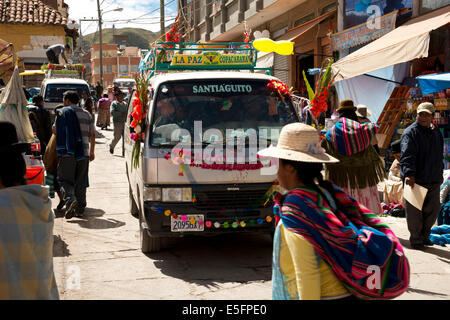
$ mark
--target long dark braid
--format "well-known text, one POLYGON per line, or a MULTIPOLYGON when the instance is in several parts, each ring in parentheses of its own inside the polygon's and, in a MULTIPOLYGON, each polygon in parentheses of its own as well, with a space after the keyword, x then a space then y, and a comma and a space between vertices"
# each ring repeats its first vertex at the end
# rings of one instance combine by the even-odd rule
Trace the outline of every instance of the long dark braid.
POLYGON ((337 206, 340 211, 345 212, 337 199, 336 199, 333 185, 328 181, 324 180, 321 172, 323 168, 323 163, 314 163, 293 161, 281 159, 280 160, 284 165, 288 164, 294 167, 297 173, 297 177, 304 185, 313 189, 319 193, 327 203, 331 206, 327 198, 323 192, 320 187, 326 190, 331 195, 337 206))

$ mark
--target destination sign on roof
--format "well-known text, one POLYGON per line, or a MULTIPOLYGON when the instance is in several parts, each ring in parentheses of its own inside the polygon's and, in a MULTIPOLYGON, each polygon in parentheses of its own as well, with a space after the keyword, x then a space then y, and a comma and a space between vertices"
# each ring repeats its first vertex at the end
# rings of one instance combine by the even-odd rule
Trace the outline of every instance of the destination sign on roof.
POLYGON ((250 65, 252 62, 251 56, 244 54, 221 54, 217 52, 206 52, 202 54, 187 55, 179 54, 175 54, 172 61, 171 66, 207 66, 209 65, 214 66, 237 66, 250 65))

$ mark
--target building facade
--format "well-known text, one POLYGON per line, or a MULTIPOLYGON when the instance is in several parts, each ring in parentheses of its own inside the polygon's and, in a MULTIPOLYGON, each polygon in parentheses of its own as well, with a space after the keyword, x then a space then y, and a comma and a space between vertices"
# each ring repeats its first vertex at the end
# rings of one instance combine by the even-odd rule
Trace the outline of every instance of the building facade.
MULTIPOLYGON (((222 42, 235 41, 242 42, 244 38, 244 32, 251 29, 253 34, 250 40, 254 40, 258 33, 268 34, 272 40, 289 40, 295 42, 294 56, 284 56, 273 53, 269 54, 259 53, 258 67, 272 67, 273 74, 292 87, 302 96, 306 96, 306 88, 302 73, 308 69, 320 67, 325 59, 333 57, 330 48, 330 34, 337 29, 337 1, 331 0, 221 0, 216 1, 202 0, 193 0, 188 2, 187 15, 190 32, 189 36, 191 42, 222 42)), ((315 84, 314 77, 307 74, 311 85, 315 84)))
POLYGON ((343 14, 338 16, 338 31, 331 36, 332 48, 339 60, 335 67, 339 71, 339 64, 347 60, 347 70, 368 70, 364 72, 360 72, 350 77, 348 72, 346 76, 338 76, 338 80, 335 84, 339 99, 351 99, 358 103, 364 104, 371 109, 372 116, 371 120, 376 122, 395 87, 399 85, 406 85, 414 88, 417 84, 416 77, 425 73, 450 72, 450 27, 444 17, 442 24, 437 24, 437 28, 430 31, 417 30, 410 34, 406 34, 399 45, 393 35, 398 28, 417 24, 422 20, 426 26, 428 19, 441 21, 440 17, 444 12, 450 13, 450 1, 406 0, 398 1, 374 0, 362 2, 351 0, 338 1, 338 11, 343 14), (387 52, 389 47, 394 47, 403 52, 401 58, 397 57, 393 53, 384 59, 376 56, 377 52, 387 52), (426 48, 423 53, 414 56, 412 49, 406 49, 409 43, 414 43, 413 49, 426 48), (367 69, 367 62, 362 68, 362 63, 358 64, 361 57, 368 57, 372 59, 369 64, 371 68, 367 69), (415 43, 418 34, 424 35, 420 42, 415 43), (366 51, 375 46, 377 49, 372 52, 366 51), (348 54, 350 59, 345 60, 348 54), (398 49, 401 44, 403 49, 398 49))
MULTIPOLYGON (((107 86, 112 85, 114 79, 120 77, 133 77, 138 72, 138 68, 141 58, 139 48, 135 47, 125 47, 122 51, 117 44, 107 44, 103 43, 103 86, 107 86)), ((100 44, 97 43, 93 45, 91 53, 91 75, 90 83, 94 85, 100 80, 100 44)))
MULTIPOLYGON (((25 70, 36 70, 40 69, 42 64, 47 63, 47 57, 45 52, 48 47, 55 44, 70 44, 72 47, 78 36, 78 30, 68 28, 68 6, 61 0, 56 1, 34 0, 28 1, 0 1, 0 39, 13 44, 17 54, 24 62, 25 70)), ((40 81, 42 81, 42 77, 36 76, 35 78, 31 77, 25 77, 24 82, 26 86, 40 86, 40 81)))
MULTIPOLYGON (((243 42, 245 31, 252 30, 251 42, 262 35, 276 41, 287 40, 295 43, 294 55, 284 56, 273 53, 268 54, 259 52, 257 66, 262 67, 271 67, 274 75, 294 88, 298 95, 307 97, 307 93, 303 73, 304 72, 313 89, 317 75, 310 75, 307 70, 321 67, 327 59, 332 58, 336 61, 361 48, 413 18, 450 5, 450 0, 370 0, 366 1, 352 0, 296 0, 192 0, 188 2, 185 14, 187 18, 189 42, 243 42), (381 27, 366 25, 368 21, 381 16, 381 27)), ((430 51, 430 59, 417 59, 411 63, 411 76, 416 75, 415 69, 423 69, 419 64, 428 63, 444 64, 447 71, 450 63, 450 50, 444 49, 449 47, 450 31, 448 26, 431 32, 430 51)), ((340 95, 340 97, 334 87, 330 91, 329 102, 330 110, 335 109, 338 100, 353 97, 340 95)), ((384 105, 385 101, 380 101, 379 105, 384 105)))

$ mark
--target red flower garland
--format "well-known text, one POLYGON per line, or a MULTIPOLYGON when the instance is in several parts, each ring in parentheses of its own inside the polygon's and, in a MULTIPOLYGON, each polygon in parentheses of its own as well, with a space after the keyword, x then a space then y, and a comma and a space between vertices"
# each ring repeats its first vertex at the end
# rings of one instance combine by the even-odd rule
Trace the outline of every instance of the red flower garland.
MULTIPOLYGON (((204 162, 200 164, 195 163, 193 158, 191 157, 191 162, 189 165, 191 167, 196 167, 204 169, 218 170, 225 171, 236 171, 253 170, 257 170, 263 168, 263 165, 259 162, 255 164, 219 164, 215 163, 209 164, 204 162)), ((173 150, 180 155, 180 159, 187 155, 187 151, 183 151, 173 150)), ((164 159, 169 160, 171 159, 171 154, 169 151, 164 157, 164 159)), ((183 176, 182 170, 180 172, 179 176, 183 176)), ((223 156, 223 160, 226 161, 226 156, 223 156)), ((193 152, 191 152, 191 156, 193 155, 193 152)), ((259 159, 259 156, 256 157, 259 159)))
POLYGON ((277 80, 271 80, 267 85, 267 89, 275 93, 282 99, 284 99, 285 96, 289 96, 291 92, 291 91, 287 84, 281 81, 277 80))
MULTIPOLYGON (((328 85, 320 94, 315 96, 311 102, 311 111, 313 114, 313 116, 317 119, 320 114, 327 111, 328 107, 327 100, 328 92, 330 85, 328 85)), ((318 85, 319 84, 315 85, 318 86, 318 85)))

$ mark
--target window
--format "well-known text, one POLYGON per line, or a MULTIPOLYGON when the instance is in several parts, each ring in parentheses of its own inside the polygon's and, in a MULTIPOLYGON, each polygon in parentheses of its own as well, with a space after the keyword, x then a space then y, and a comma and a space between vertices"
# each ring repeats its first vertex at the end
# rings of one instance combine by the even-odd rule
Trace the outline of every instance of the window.
POLYGON ((321 11, 321 15, 322 15, 331 11, 337 8, 336 3, 335 3, 324 7, 321 11))
POLYGON ((103 65, 103 73, 112 73, 112 65, 103 65))
POLYGON ((175 145, 179 142, 195 141, 194 137, 191 141, 188 136, 197 134, 195 127, 196 121, 201 121, 204 132, 209 132, 210 136, 202 134, 204 142, 220 141, 227 142, 224 138, 229 135, 243 137, 249 135, 252 129, 271 143, 275 142, 277 137, 272 135, 272 129, 279 130, 286 124, 298 121, 295 111, 289 99, 283 100, 277 96, 273 96, 267 89, 267 81, 228 79, 221 80, 213 79, 212 80, 182 81, 167 82, 161 85, 155 96, 156 101, 152 126, 151 142, 153 146, 162 146, 175 145))
POLYGON ((119 65, 119 73, 122 74, 127 74, 129 72, 128 69, 128 65, 119 65))
POLYGON ((420 10, 420 14, 423 14, 428 12, 445 6, 449 4, 450 3, 449 0, 422 0, 421 3, 420 10))
POLYGON ((99 74, 100 73, 99 70, 99 66, 95 66, 94 69, 94 74, 99 74))
POLYGON ((131 65, 131 73, 137 73, 138 71, 138 65, 131 65))
POLYGON ((315 18, 315 14, 313 13, 310 14, 301 18, 296 21, 295 20, 294 27, 295 27, 303 24, 315 18))
POLYGON ((64 92, 69 91, 69 90, 76 91, 80 97, 83 91, 89 92, 89 88, 87 85, 79 84, 49 84, 45 89, 44 97, 44 101, 47 102, 62 102, 63 100, 63 96, 64 92))

